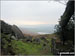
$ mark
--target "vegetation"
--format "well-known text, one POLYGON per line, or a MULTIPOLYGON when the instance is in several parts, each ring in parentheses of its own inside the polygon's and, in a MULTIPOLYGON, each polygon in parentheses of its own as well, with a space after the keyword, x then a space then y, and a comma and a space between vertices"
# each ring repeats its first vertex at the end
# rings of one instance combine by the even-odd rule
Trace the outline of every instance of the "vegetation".
MULTIPOLYGON (((40 44, 37 44, 37 41, 36 43, 32 42, 25 42, 21 40, 12 40, 14 39, 10 38, 10 34, 6 35, 2 33, 1 38, 2 36, 1 40, 2 38, 1 42, 2 40, 1 44, 2 54, 7 55, 8 54, 9 55, 13 54, 11 55, 16 55, 14 54, 19 55, 19 54, 22 55, 51 55, 52 54, 50 48, 51 50, 51 38, 49 38, 46 40, 50 42, 48 43, 47 43, 43 40, 41 40, 40 44), (45 46, 43 45, 46 44, 45 46)), ((23 38, 23 40, 24 40, 24 39, 23 38)))
MULTIPOLYGON (((40 55, 45 53, 43 53, 45 51, 43 47, 42 44, 38 45, 37 44, 33 44, 33 43, 24 43, 22 41, 16 41, 14 40, 12 41, 12 44, 14 44, 12 47, 13 47, 13 50, 16 50, 14 51, 16 54, 22 54, 22 55, 25 54, 25 55, 40 55), (15 44, 14 43, 15 43, 15 44)), ((50 54, 50 53, 49 53, 50 54)))
POLYGON ((59 20, 59 25, 56 25, 55 29, 56 28, 55 34, 56 33, 58 35, 62 43, 62 46, 60 46, 60 49, 64 49, 62 50, 65 51, 74 51, 74 1, 68 1, 66 9, 64 13, 61 17, 60 22, 59 20), (63 48, 61 48, 61 47, 62 47, 63 48), (67 49, 66 50, 66 48, 67 48, 67 49))

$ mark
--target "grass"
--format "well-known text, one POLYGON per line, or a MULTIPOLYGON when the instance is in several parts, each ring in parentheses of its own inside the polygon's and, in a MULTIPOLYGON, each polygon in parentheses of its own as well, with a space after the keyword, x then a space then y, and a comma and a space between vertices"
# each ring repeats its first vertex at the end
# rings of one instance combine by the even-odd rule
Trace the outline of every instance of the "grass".
POLYGON ((12 49, 16 54, 25 55, 40 55, 47 54, 45 55, 50 54, 51 54, 51 53, 48 47, 50 46, 48 45, 45 47, 43 47, 42 43, 38 45, 33 43, 27 43, 20 41, 13 40, 12 43, 12 48, 14 49, 12 49), (46 51, 48 52, 45 52, 46 51))
POLYGON ((6 35, 2 34, 3 37, 2 38, 3 43, 5 43, 5 46, 4 44, 2 45, 4 49, 8 51, 9 54, 10 53, 11 54, 9 51, 11 51, 17 55, 52 55, 51 50, 50 52, 51 44, 51 38, 47 38, 47 39, 49 42, 49 44, 48 42, 46 46, 43 46, 44 43, 47 43, 43 40, 41 40, 40 44, 38 44, 33 42, 27 43, 29 42, 25 42, 21 40, 11 40, 10 42, 7 40, 10 40, 10 35, 6 35), (10 44, 11 46, 9 49, 10 44))

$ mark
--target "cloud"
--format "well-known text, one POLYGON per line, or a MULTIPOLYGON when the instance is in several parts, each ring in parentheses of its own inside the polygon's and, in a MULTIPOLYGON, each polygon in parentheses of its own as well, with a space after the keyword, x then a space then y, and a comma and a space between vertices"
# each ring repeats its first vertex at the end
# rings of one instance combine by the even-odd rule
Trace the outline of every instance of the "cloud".
POLYGON ((40 24, 57 24, 58 22, 58 20, 63 13, 65 9, 66 6, 61 4, 57 2, 51 1, 49 4, 48 1, 1 1, 1 18, 7 22, 11 24, 18 24, 19 25, 23 24, 32 25, 30 24, 34 25, 35 23, 35 25, 40 24))

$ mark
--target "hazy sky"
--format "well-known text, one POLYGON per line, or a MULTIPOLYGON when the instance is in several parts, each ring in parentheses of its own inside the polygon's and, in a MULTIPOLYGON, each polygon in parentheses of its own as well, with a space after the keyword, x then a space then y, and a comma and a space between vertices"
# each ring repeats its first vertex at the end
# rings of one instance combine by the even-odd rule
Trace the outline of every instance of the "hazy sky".
POLYGON ((47 2, 49 1, 1 1, 1 19, 10 24, 23 25, 31 25, 46 24, 57 24, 61 15, 62 15, 65 9, 66 5, 64 5, 58 2, 52 1, 47 2))

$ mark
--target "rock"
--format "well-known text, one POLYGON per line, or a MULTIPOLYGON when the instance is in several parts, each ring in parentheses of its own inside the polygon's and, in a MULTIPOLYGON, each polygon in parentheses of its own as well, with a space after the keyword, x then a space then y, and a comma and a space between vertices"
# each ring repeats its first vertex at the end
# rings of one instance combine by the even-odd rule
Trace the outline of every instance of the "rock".
POLYGON ((17 39, 23 39, 24 37, 23 33, 21 32, 19 28, 15 25, 14 26, 13 24, 12 29, 17 39))
POLYGON ((46 41, 44 42, 49 43, 49 41, 45 38, 47 37, 41 37, 40 39, 46 41))
POLYGON ((44 37, 40 37, 41 40, 46 40, 46 38, 44 37))
POLYGON ((0 27, 1 33, 7 34, 11 34, 12 32, 11 25, 8 24, 1 20, 0 19, 0 24, 1 22, 0 27))
POLYGON ((11 36, 11 37, 13 40, 17 40, 15 36, 11 36))
POLYGON ((1 33, 3 33, 7 35, 8 34, 10 34, 16 37, 16 39, 23 39, 24 37, 23 33, 21 32, 19 28, 15 25, 13 25, 13 26, 8 24, 1 20, 0 19, 0 24, 1 22, 0 27, 1 33))
POLYGON ((26 40, 26 42, 32 42, 32 37, 30 36, 25 38, 26 40))
POLYGON ((35 42, 33 43, 40 44, 41 41, 40 38, 36 38, 32 41, 35 42))

